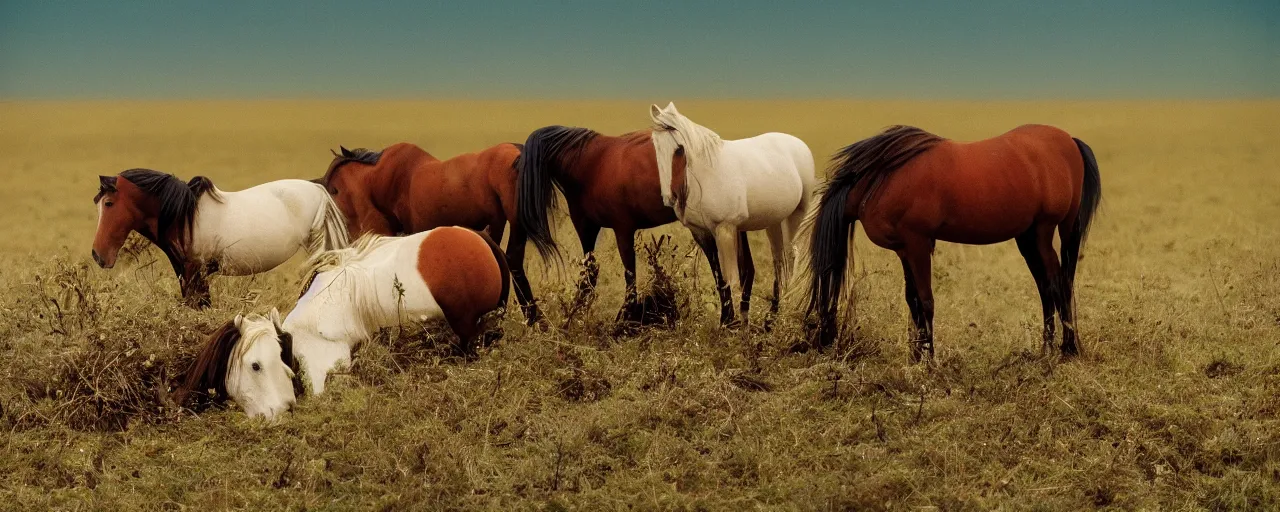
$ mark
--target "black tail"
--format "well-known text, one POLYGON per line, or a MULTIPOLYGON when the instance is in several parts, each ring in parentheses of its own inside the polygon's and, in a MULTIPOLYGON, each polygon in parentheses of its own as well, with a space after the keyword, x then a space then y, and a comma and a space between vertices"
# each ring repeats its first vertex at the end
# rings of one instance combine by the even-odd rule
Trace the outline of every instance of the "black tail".
POLYGON ((196 199, 208 192, 212 198, 221 202, 221 197, 218 195, 210 178, 203 176, 197 176, 189 180, 187 185, 196 199))
POLYGON ((856 219, 847 215, 848 196, 859 182, 851 176, 837 176, 823 189, 816 215, 812 220, 812 236, 809 249, 811 276, 806 318, 817 312, 819 346, 825 346, 834 341, 836 334, 836 311, 841 293, 847 261, 849 257, 849 242, 853 232, 853 224, 856 219))
POLYGON ((560 255, 551 231, 549 212, 556 208, 555 189, 562 186, 555 180, 562 175, 566 167, 570 166, 587 143, 599 135, 590 129, 559 126, 549 126, 537 130, 530 134, 517 161, 517 218, 544 259, 559 259, 560 255))
POLYGON ((1085 143, 1079 139, 1073 138, 1083 158, 1085 172, 1083 181, 1082 192, 1075 230, 1072 236, 1078 236, 1082 245, 1088 234, 1094 216, 1102 200, 1102 196, 1099 167, 1095 156, 1091 148, 1085 143))
POLYGON ((476 231, 488 244, 500 268, 500 272, 502 281, 502 286, 500 296, 499 307, 505 307, 508 302, 510 292, 511 274, 505 253, 500 248, 487 232, 483 231, 476 231))

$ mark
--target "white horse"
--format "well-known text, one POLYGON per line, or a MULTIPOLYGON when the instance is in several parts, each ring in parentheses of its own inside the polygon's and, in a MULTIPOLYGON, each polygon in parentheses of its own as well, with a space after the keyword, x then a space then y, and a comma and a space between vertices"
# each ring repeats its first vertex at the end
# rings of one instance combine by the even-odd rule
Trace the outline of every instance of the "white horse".
POLYGON ((195 177, 188 184, 169 174, 143 169, 132 169, 115 176, 100 176, 100 188, 94 200, 98 210, 98 222, 92 253, 94 259, 102 268, 113 268, 119 251, 131 231, 139 232, 165 253, 179 278, 183 297, 194 306, 208 306, 209 297, 206 275, 215 272, 230 275, 248 275, 270 270, 286 261, 302 248, 312 254, 325 250, 338 249, 348 245, 348 234, 343 215, 322 185, 305 180, 289 179, 270 182, 237 192, 221 191, 206 177, 195 177))
POLYGON ((309 389, 312 394, 324 393, 327 375, 350 364, 353 351, 380 328, 443 318, 459 338, 461 350, 469 352, 494 316, 487 313, 504 309, 509 293, 510 274, 503 253, 487 235, 459 227, 443 227, 404 237, 364 236, 352 248, 322 253, 310 259, 306 270, 312 279, 296 306, 282 322, 274 309, 267 315, 238 316, 211 338, 175 399, 181 404, 189 392, 216 388, 240 404, 250 416, 273 417, 291 407, 298 395, 309 389))
POLYGON ((815 171, 813 155, 805 143, 796 137, 781 133, 768 133, 745 139, 724 141, 714 132, 689 120, 670 103, 665 109, 652 104, 653 144, 656 152, 663 203, 674 208, 678 217, 708 256, 721 300, 721 324, 733 324, 732 297, 740 293, 742 320, 746 320, 754 271, 745 232, 766 229, 772 250, 775 276, 770 316, 777 313, 780 292, 792 268, 795 251, 793 241, 809 208, 815 186, 815 171), (744 267, 740 284, 739 265, 744 267))

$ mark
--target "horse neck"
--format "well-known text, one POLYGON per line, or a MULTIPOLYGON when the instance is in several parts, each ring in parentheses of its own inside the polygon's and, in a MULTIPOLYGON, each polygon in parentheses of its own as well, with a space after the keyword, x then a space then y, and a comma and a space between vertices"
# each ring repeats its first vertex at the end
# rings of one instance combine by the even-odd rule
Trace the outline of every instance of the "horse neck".
POLYGON ((314 394, 323 392, 327 375, 340 363, 349 363, 354 348, 368 337, 369 330, 365 326, 364 318, 353 311, 350 291, 339 282, 335 287, 332 279, 322 280, 318 277, 311 287, 318 292, 306 294, 299 302, 284 321, 284 331, 294 333, 293 354, 298 360, 314 394))

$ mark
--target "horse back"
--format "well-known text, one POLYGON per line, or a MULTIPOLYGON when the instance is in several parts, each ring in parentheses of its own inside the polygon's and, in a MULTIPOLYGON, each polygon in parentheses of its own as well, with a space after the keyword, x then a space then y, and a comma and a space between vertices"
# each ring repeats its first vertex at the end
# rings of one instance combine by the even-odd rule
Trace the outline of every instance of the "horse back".
POLYGON ((646 229, 676 221, 676 217, 673 209, 662 204, 655 149, 652 144, 651 131, 640 131, 615 137, 599 136, 590 142, 576 162, 574 175, 571 180, 561 180, 568 201, 577 204, 572 207, 584 213, 595 223, 603 227, 616 228, 646 229))
POLYGON ((451 322, 463 320, 473 320, 488 312, 498 308, 505 300, 506 280, 502 265, 489 241, 474 231, 459 227, 442 227, 431 230, 420 243, 418 250, 417 270, 446 318, 451 322))

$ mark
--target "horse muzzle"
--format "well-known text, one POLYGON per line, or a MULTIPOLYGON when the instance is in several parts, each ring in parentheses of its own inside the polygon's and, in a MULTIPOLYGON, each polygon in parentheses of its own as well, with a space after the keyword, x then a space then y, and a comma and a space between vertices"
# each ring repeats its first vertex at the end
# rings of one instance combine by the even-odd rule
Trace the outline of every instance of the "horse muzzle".
POLYGON ((96 249, 91 251, 94 260, 101 268, 108 269, 112 268, 114 265, 114 261, 108 262, 103 258, 99 254, 96 249))

